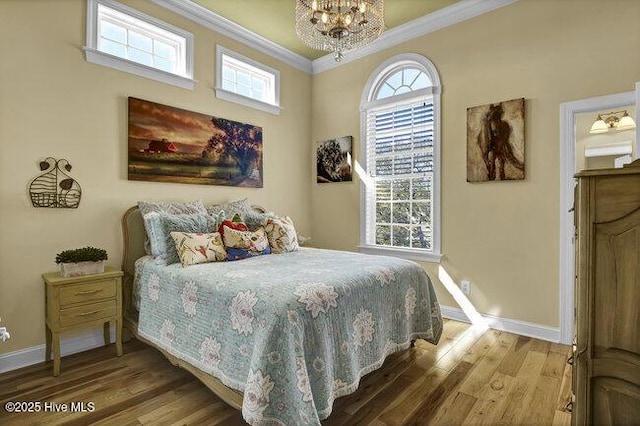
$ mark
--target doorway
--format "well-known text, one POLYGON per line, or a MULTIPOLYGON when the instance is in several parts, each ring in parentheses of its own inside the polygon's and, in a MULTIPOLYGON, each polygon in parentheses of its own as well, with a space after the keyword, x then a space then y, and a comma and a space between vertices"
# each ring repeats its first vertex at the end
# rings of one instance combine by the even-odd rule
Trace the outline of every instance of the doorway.
POLYGON ((630 105, 635 105, 635 91, 568 102, 560 104, 560 248, 559 280, 560 286, 559 308, 560 330, 560 343, 571 344, 574 336, 574 311, 575 307, 574 294, 575 266, 574 241, 574 219, 572 210, 574 199, 574 189, 575 181, 573 176, 576 172, 576 121, 578 114, 587 113, 595 114, 600 111, 620 109, 630 105))

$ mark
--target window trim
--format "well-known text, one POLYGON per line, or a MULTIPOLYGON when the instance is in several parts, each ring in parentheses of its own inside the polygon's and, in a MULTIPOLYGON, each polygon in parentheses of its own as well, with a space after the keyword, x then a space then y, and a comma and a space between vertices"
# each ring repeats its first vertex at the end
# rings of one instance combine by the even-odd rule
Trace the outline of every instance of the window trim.
POLYGON ((277 70, 227 48, 219 44, 216 44, 215 86, 216 97, 220 99, 256 109, 275 115, 279 115, 282 108, 280 105, 280 72, 277 70), (274 75, 274 104, 260 101, 222 88, 222 74, 223 54, 236 60, 247 64, 266 72, 274 75))
POLYGON ((83 48, 86 60, 91 63, 105 66, 165 83, 192 90, 194 89, 196 82, 193 78, 194 66, 194 35, 189 32, 112 0, 87 0, 86 21, 86 44, 83 48), (175 34, 185 39, 185 76, 162 70, 103 52, 98 49, 98 8, 99 4, 175 34))
POLYGON ((434 121, 433 126, 433 162, 432 215, 432 234, 433 242, 431 250, 383 246, 366 243, 367 225, 367 214, 366 179, 361 179, 360 204, 360 240, 359 249, 362 253, 394 256, 414 260, 433 262, 439 263, 442 257, 441 250, 441 142, 440 134, 441 130, 441 83, 436 67, 431 61, 422 55, 409 53, 398 55, 388 59, 376 68, 371 74, 363 90, 360 106, 360 132, 361 138, 360 157, 363 170, 367 171, 367 111, 372 108, 387 104, 395 103, 430 94, 433 98, 434 121), (391 71, 406 65, 413 65, 425 72, 432 82, 431 87, 379 100, 372 100, 375 90, 381 81, 388 77, 391 71))

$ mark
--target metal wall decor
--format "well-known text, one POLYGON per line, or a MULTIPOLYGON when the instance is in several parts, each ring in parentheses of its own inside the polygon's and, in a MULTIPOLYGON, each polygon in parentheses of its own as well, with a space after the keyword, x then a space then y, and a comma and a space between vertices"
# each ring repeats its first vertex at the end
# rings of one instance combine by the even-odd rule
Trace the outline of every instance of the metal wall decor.
POLYGON ((78 182, 67 174, 72 168, 71 164, 65 159, 56 159, 52 157, 48 157, 39 163, 39 169, 44 172, 31 181, 29 188, 30 198, 34 207, 58 208, 77 208, 81 199, 81 188, 78 182))

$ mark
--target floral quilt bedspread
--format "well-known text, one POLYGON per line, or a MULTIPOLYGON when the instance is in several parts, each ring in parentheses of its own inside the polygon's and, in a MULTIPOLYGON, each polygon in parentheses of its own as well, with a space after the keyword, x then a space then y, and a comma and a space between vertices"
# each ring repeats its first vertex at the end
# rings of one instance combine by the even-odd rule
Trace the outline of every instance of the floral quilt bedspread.
POLYGON ((408 347, 411 339, 422 338, 436 344, 443 330, 440 310, 429 277, 417 264, 402 259, 345 252, 305 248, 291 253, 263 256, 239 261, 209 263, 182 268, 180 264, 162 265, 155 262, 140 262, 140 291, 139 334, 177 357, 220 379, 226 385, 244 393, 242 415, 252 425, 274 424, 290 425, 317 424, 330 415, 334 399, 355 391, 362 376, 380 367, 387 355, 408 347))

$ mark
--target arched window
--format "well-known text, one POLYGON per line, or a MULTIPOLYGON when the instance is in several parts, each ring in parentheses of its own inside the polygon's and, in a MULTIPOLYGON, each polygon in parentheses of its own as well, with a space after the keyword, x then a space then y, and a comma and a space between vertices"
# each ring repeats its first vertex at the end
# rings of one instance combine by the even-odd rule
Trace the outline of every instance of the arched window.
POLYGON ((377 68, 369 79, 362 96, 361 106, 364 173, 361 209, 361 252, 384 254, 435 261, 440 260, 440 131, 440 81, 435 67, 428 59, 416 54, 407 54, 394 57, 377 68))

